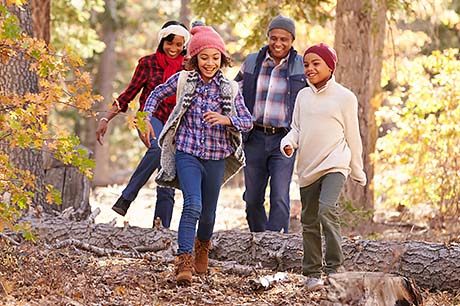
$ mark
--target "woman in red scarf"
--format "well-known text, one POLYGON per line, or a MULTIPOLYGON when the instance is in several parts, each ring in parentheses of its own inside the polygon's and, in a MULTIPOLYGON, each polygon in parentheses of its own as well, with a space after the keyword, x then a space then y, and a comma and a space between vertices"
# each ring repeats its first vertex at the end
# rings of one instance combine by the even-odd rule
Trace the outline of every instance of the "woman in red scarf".
MULTIPOLYGON (((99 123, 96 132, 97 141, 102 145, 102 140, 107 130, 108 122, 121 112, 126 112, 128 105, 141 90, 139 111, 143 111, 146 99, 154 88, 165 81, 173 74, 183 69, 184 57, 186 53, 186 46, 191 37, 185 26, 175 21, 170 21, 164 24, 158 35, 159 44, 156 52, 140 59, 130 83, 126 89, 114 102, 112 108, 106 115, 99 119, 99 123)), ((112 209, 120 215, 125 215, 131 203, 136 197, 139 191, 159 165, 160 151, 155 139, 150 139, 151 145, 140 162, 126 187, 112 209)), ((174 203, 174 190, 157 186, 157 201, 155 210, 154 219, 160 218, 163 226, 169 229, 174 203)), ((159 135, 175 104, 175 95, 163 101, 156 112, 152 117, 151 123, 155 130, 155 134, 159 135)))

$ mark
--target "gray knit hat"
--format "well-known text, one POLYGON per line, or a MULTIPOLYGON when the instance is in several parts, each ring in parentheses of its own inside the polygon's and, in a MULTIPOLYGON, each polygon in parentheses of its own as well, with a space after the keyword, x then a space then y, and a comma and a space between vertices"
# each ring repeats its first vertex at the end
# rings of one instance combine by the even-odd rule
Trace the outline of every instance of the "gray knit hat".
POLYGON ((293 37, 295 40, 295 24, 293 20, 288 17, 282 16, 283 15, 278 15, 271 21, 268 28, 268 32, 269 32, 273 29, 282 29, 288 31, 293 37))

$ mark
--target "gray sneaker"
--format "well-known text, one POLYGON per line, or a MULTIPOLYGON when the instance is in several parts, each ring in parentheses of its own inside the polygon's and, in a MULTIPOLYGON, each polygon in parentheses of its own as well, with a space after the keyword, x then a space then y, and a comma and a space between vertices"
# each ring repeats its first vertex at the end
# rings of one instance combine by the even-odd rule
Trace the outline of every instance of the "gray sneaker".
POLYGON ((321 278, 309 277, 307 281, 306 280, 305 285, 308 291, 316 291, 324 287, 324 282, 321 278))

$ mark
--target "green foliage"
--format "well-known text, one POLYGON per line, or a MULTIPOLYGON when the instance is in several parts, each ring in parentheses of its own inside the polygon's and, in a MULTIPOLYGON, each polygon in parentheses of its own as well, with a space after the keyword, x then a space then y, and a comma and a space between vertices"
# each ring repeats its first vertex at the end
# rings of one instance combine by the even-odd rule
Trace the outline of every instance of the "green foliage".
POLYGON ((266 40, 266 30, 271 19, 279 14, 287 15, 296 20, 301 21, 305 24, 320 23, 324 23, 333 18, 333 12, 335 4, 335 0, 320 0, 296 2, 295 6, 291 0, 273 1, 252 0, 236 1, 208 0, 191 0, 191 7, 194 12, 208 24, 213 25, 219 25, 225 22, 228 28, 240 28, 251 29, 246 34, 244 38, 245 43, 243 48, 255 50, 263 44, 266 40))
MULTIPOLYGON (((31 63, 29 69, 37 75, 39 86, 39 93, 27 93, 23 95, 0 91, 0 117, 1 121, 0 132, 0 230, 6 226, 17 229, 13 224, 21 214, 21 210, 31 205, 36 187, 35 177, 27 170, 18 169, 10 159, 9 155, 1 148, 9 148, 8 152, 13 152, 17 149, 24 149, 38 151, 49 151, 58 159, 65 163, 77 166, 86 176, 91 176, 91 169, 94 165, 94 161, 88 159, 87 152, 78 147, 80 141, 62 127, 48 125, 47 119, 51 111, 56 107, 78 109, 80 113, 87 113, 93 103, 102 98, 91 95, 91 85, 92 81, 87 72, 81 72, 83 61, 69 49, 57 51, 43 42, 23 34, 17 36, 16 31, 7 31, 3 29, 19 29, 17 18, 12 18, 5 7, 0 5, 0 31, 1 60, 4 65, 19 53, 25 54, 31 63)), ((60 194, 50 186, 46 186, 47 190, 46 200, 50 203, 61 203, 60 194)), ((23 234, 27 236, 31 234, 26 225, 22 225, 23 234)))
POLYGON ((353 228, 358 226, 364 222, 372 220, 374 214, 374 210, 366 210, 360 207, 354 206, 352 200, 347 200, 342 196, 339 201, 341 203, 340 207, 341 211, 340 213, 341 217, 341 222, 342 226, 353 228))
POLYGON ((17 17, 12 14, 9 13, 6 9, 6 7, 0 6, 0 13, 3 17, 5 21, 1 29, 0 37, 6 39, 17 39, 20 37, 21 29, 18 25, 18 21, 17 17))
POLYGON ((460 127, 457 123, 460 119, 460 62, 459 49, 447 49, 443 51, 434 51, 430 56, 420 56, 411 62, 407 61, 398 68, 396 89, 388 98, 389 105, 381 108, 377 115, 377 121, 392 121, 394 125, 377 143, 377 151, 374 157, 377 172, 384 174, 385 179, 376 182, 376 194, 386 206, 409 205, 417 203, 426 203, 438 210, 441 216, 459 212, 460 194, 460 127))
POLYGON ((79 0, 75 1, 57 0, 51 2, 51 13, 52 17, 51 24, 51 28, 53 33, 52 38, 53 45, 58 49, 62 49, 68 46, 77 52, 79 56, 86 58, 90 58, 96 53, 102 52, 106 45, 100 40, 95 28, 92 26, 92 19, 94 19, 94 14, 104 12, 104 0, 79 0))

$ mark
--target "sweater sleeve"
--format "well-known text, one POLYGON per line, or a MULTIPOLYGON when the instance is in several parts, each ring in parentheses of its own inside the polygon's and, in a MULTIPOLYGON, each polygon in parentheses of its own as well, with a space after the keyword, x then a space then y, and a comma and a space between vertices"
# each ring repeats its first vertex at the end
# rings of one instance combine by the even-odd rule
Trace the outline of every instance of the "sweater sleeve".
POLYGON ((285 153, 283 148, 287 145, 290 145, 294 150, 298 148, 299 137, 300 129, 300 119, 301 115, 300 114, 301 110, 300 103, 303 89, 297 95, 294 107, 291 124, 291 129, 285 137, 281 140, 280 145, 280 150, 283 155, 290 158, 294 154, 288 155, 285 153))
POLYGON ((351 171, 350 176, 353 180, 357 181, 360 185, 365 186, 367 182, 366 175, 363 169, 363 162, 362 155, 363 151, 361 138, 360 133, 358 115, 358 104, 356 96, 352 93, 350 93, 350 96, 347 100, 346 107, 343 114, 344 118, 344 128, 346 140, 351 151, 351 160, 350 165, 351 171))

